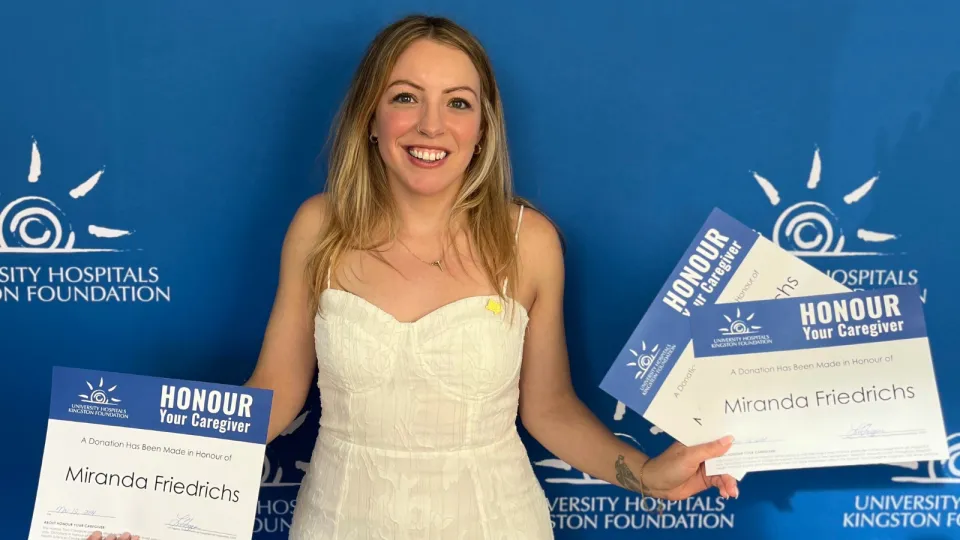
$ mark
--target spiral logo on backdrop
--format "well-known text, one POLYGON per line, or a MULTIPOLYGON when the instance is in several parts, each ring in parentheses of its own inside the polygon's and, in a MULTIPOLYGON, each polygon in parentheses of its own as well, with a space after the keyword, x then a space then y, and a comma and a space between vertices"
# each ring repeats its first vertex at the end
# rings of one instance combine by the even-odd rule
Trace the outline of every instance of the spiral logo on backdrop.
POLYGON ((111 243, 135 233, 131 230, 89 224, 79 234, 68 214, 57 201, 67 196, 66 202, 88 198, 101 183, 105 172, 102 168, 74 187, 58 191, 55 183, 41 183, 42 159, 37 141, 33 140, 26 182, 1 185, 0 196, 0 302, 69 303, 171 302, 171 290, 161 282, 158 268, 95 261, 99 264, 85 264, 90 258, 84 254, 105 254, 140 250, 121 249, 111 243), (83 257, 84 264, 76 264, 76 257, 83 257))
MULTIPOLYGON (((835 204, 854 205, 872 193, 879 180, 879 175, 874 175, 842 197, 841 201, 802 200, 786 206, 774 222, 769 238, 780 247, 802 258, 816 258, 818 262, 814 264, 833 279, 855 290, 904 285, 916 285, 920 288, 922 302, 927 302, 927 289, 920 285, 918 269, 898 267, 895 263, 905 252, 895 247, 899 235, 888 232, 858 228, 855 239, 847 237, 840 220, 830 205, 835 204), (863 249, 852 249, 851 244, 861 245, 863 249), (827 258, 835 258, 831 264, 826 263, 827 258)), ((782 200, 776 184, 756 171, 750 172, 773 207, 781 207, 782 200)), ((820 184, 823 165, 819 148, 816 147, 806 185, 807 189, 815 193, 820 184)))

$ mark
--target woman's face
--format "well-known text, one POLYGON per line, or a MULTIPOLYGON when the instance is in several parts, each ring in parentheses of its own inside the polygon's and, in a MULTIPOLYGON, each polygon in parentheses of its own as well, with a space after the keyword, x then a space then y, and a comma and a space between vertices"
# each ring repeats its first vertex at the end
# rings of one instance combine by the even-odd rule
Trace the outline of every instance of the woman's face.
POLYGON ((378 147, 392 182, 411 192, 422 195, 431 195, 457 189, 480 141, 481 116, 479 75, 467 55, 457 49, 429 40, 418 40, 409 46, 399 58, 388 79, 388 86, 378 102, 371 133, 378 138, 378 147))

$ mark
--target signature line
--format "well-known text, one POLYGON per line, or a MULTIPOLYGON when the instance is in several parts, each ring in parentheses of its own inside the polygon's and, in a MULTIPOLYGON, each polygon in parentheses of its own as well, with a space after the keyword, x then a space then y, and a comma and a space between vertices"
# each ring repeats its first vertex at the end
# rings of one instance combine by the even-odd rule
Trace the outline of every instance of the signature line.
POLYGON ((166 526, 171 529, 186 532, 196 532, 216 536, 223 538, 236 538, 235 534, 216 531, 205 529, 191 525, 187 526, 181 526, 169 524, 166 526))
POLYGON ((846 435, 841 435, 841 438, 848 439, 873 438, 892 436, 912 435, 925 432, 922 430, 901 430, 899 431, 884 431, 876 433, 872 432, 856 435, 844 434, 846 435))

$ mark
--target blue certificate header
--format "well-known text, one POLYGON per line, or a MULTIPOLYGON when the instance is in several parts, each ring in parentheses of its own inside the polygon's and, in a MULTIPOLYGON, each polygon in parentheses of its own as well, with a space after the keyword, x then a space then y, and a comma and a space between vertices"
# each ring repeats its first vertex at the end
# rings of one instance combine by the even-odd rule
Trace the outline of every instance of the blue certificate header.
POLYGON ((55 366, 53 370, 50 409, 51 419, 202 436, 206 437, 265 444, 272 400, 272 391, 252 388, 55 366))
POLYGON ((817 348, 927 337, 920 291, 914 286, 897 287, 772 300, 745 301, 733 304, 712 305, 700 310, 691 317, 694 351, 697 358, 761 352, 769 352, 817 348))
POLYGON ((689 319, 690 315, 714 303, 757 240, 759 234, 720 210, 714 209, 689 246, 639 323, 600 384, 600 388, 641 414, 646 411, 679 357, 689 344, 691 337, 689 319))

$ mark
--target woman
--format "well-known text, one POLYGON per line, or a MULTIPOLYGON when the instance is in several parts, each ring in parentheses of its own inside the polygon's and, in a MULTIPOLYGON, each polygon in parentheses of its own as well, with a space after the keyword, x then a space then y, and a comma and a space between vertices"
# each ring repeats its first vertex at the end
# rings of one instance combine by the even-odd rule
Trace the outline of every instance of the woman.
POLYGON ((543 215, 513 197, 501 99, 486 52, 470 34, 446 19, 415 16, 396 22, 377 35, 358 69, 338 119, 331 155, 327 192, 305 202, 295 215, 284 242, 278 291, 258 363, 247 385, 275 391, 268 436, 270 441, 300 413, 318 365, 322 407, 321 430, 297 502, 290 537, 295 540, 362 538, 501 538, 548 539, 553 537, 548 505, 516 429, 517 413, 528 431, 551 452, 582 472, 647 496, 677 500, 715 486, 723 496, 738 496, 732 477, 706 477, 702 462, 729 449, 729 440, 688 448, 676 444, 653 460, 613 435, 577 398, 570 382, 562 313, 564 266, 558 233, 543 215))

